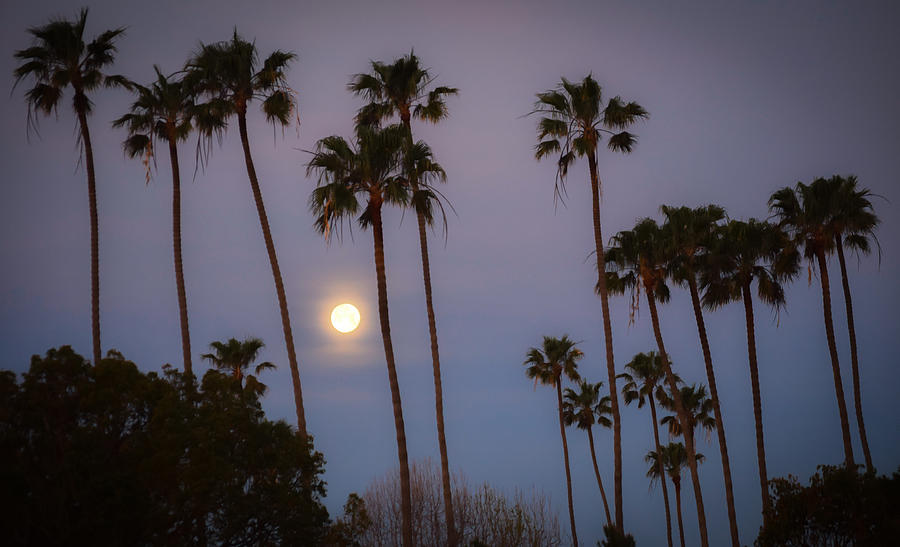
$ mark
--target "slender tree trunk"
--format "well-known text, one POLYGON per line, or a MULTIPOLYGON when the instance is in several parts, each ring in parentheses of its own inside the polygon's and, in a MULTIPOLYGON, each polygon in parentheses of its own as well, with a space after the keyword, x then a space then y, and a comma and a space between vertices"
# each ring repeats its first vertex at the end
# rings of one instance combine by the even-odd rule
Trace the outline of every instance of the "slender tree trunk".
POLYGON ((736 517, 732 479, 726 441, 724 422, 720 406, 709 344, 703 316, 694 272, 690 270, 688 279, 689 287, 696 321, 701 344, 715 417, 722 465, 731 537, 733 547, 740 547, 739 536, 736 517))
POLYGON ((592 431, 589 427, 587 431, 588 435, 593 467, 600 491, 604 507, 607 522, 611 527, 613 524, 605 491, 603 487, 596 456, 592 431))
POLYGON ((624 533, 622 479, 621 419, 619 409, 611 323, 608 298, 608 291, 606 286, 604 244, 601 230, 600 215, 600 182, 597 171, 597 161, 593 150, 588 156, 591 182, 594 236, 598 275, 598 281, 597 286, 601 301, 609 391, 613 421, 614 447, 614 497, 616 520, 616 526, 620 532, 624 533))
POLYGON ((88 182, 89 201, 91 261, 91 309, 92 349, 94 365, 98 365, 101 359, 100 317, 99 298, 99 227, 95 171, 92 147, 86 116, 87 99, 80 90, 76 95, 76 104, 83 105, 76 108, 81 132, 81 136, 85 154, 85 160, 88 182))
POLYGON ((744 284, 741 289, 744 303, 749 364, 756 436, 757 454, 764 524, 768 522, 771 511, 771 500, 769 495, 762 416, 761 403, 761 395, 759 383, 755 335, 755 324, 752 299, 749 284, 744 284))
POLYGON ((401 508, 403 547, 413 547, 410 481, 406 438, 399 385, 391 339, 384 253, 384 246, 381 207, 380 203, 371 207, 372 213, 372 225, 374 237, 374 257, 376 270, 379 316, 391 392, 400 467, 401 491, 401 508))
POLYGON ((820 250, 816 254, 820 272, 823 301, 823 311, 825 323, 827 340, 831 359, 834 381, 841 423, 845 457, 845 464, 848 469, 855 469, 854 459, 852 449, 848 415, 840 372, 839 363, 835 340, 831 309, 830 285, 824 252, 820 250))
POLYGON ((664 499, 667 533, 668 547, 672 547, 672 525, 670 511, 669 500, 667 492, 665 468, 662 459, 662 448, 659 438, 658 421, 652 392, 648 398, 651 412, 656 453, 658 455, 657 460, 661 486, 664 499))
POLYGON ((846 267, 841 236, 836 234, 835 238, 842 278, 842 285, 845 303, 850 343, 853 387, 855 410, 862 448, 867 469, 870 473, 875 471, 870 452, 863 418, 857 345, 851 295, 846 267))
POLYGON ((578 547, 578 544, 574 514, 572 488, 567 441, 562 411, 562 402, 561 377, 556 376, 556 384, 558 399, 558 410, 560 430, 563 448, 567 488, 569 516, 574 547, 578 547))
POLYGON ((416 211, 417 216, 425 293, 427 314, 431 347, 433 375, 435 391, 435 409, 442 473, 442 484, 445 518, 447 523, 448 547, 455 547, 458 541, 452 504, 449 465, 444 423, 442 385, 439 351, 435 315, 433 307, 429 256, 427 242, 427 234, 425 218, 421 211, 416 211))
POLYGON ((652 323, 661 359, 663 363, 667 382, 669 386, 683 434, 694 491, 696 504, 701 543, 702 547, 709 547, 705 513, 700 485, 692 428, 690 426, 690 421, 683 404, 680 391, 677 386, 667 355, 661 334, 654 292, 649 287, 646 291, 651 314, 652 323))
POLYGON ((172 173, 173 189, 172 215, 173 221, 173 248, 175 272, 183 355, 184 370, 185 374, 193 374, 191 351, 185 287, 183 271, 181 229, 181 203, 180 172, 175 138, 170 135, 168 140, 172 173))
POLYGON ((303 439, 307 439, 307 431, 298 366, 294 345, 289 314, 283 282, 262 196, 250 151, 245 112, 239 108, 238 116, 240 135, 247 169, 253 195, 272 271, 279 304, 284 336, 292 379, 296 412, 298 424, 298 432, 303 439))
POLYGON ((675 486, 676 496, 677 516, 679 531, 680 543, 681 547, 685 547, 685 541, 683 529, 682 514, 681 500, 680 489, 680 481, 673 481, 675 486))
MULTIPOLYGON (((456 547, 458 540, 452 503, 452 492, 444 423, 442 385, 439 349, 435 316, 433 305, 429 255, 427 240, 427 227, 424 215, 420 210, 416 209, 420 246, 427 313, 435 390, 435 406, 439 448, 441 460, 442 484, 445 518, 447 525, 447 539, 449 547, 456 547)), ((413 143, 412 139, 409 108, 401 110, 401 119, 408 133, 409 145, 413 143)), ((413 192, 417 192, 419 188, 416 180, 410 176, 413 192)))

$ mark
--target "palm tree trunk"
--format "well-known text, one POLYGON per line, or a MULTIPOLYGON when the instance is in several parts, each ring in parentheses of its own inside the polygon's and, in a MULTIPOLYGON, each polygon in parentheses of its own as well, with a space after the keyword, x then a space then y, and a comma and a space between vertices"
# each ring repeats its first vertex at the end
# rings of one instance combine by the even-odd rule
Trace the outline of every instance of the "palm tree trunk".
POLYGON ((376 270, 379 316, 391 392, 400 467, 401 493, 401 506, 403 547, 413 547, 410 481, 406 437, 399 386, 392 345, 387 294, 382 221, 380 203, 376 206, 370 206, 372 211, 372 223, 374 238, 374 257, 376 270))
POLYGON ((680 481, 673 481, 675 486, 676 494, 676 498, 677 516, 679 531, 680 543, 681 547, 685 547, 685 541, 683 529, 682 514, 681 502, 680 489, 680 481))
POLYGON ((427 242, 427 232, 425 218, 421 211, 416 211, 417 217, 424 283, 427 314, 431 347, 433 373, 435 392, 435 408, 441 464, 443 497, 449 547, 455 547, 458 541, 452 504, 449 465, 444 424, 442 384, 439 351, 435 315, 433 306, 429 256, 427 242))
POLYGON ((689 271, 688 282, 705 364, 711 399, 713 406, 722 464, 731 538, 733 547, 740 547, 739 536, 737 525, 730 462, 728 455, 723 417, 721 411, 707 334, 703 317, 696 280, 693 271, 689 271))
POLYGON ((91 301, 92 351, 95 366, 99 364, 101 357, 99 292, 99 228, 95 171, 91 141, 87 122, 86 111, 87 99, 81 92, 77 92, 75 102, 83 106, 76 108, 81 132, 81 137, 85 154, 85 160, 88 182, 89 199, 91 262, 91 301))
POLYGON ((172 173, 173 189, 172 215, 173 221, 173 248, 176 283, 182 343, 184 370, 185 374, 193 374, 185 286, 183 273, 181 227, 181 200, 180 173, 176 142, 173 136, 169 136, 168 140, 172 173))
POLYGON ((567 488, 569 516, 574 547, 578 546, 574 514, 572 488, 567 441, 562 411, 562 402, 561 379, 558 375, 556 378, 556 384, 558 399, 558 410, 560 430, 563 448, 567 488))
POLYGON ((597 162, 594 150, 588 156, 591 181, 594 236, 598 275, 597 287, 600 295, 603 318, 603 322, 610 402, 613 420, 614 447, 614 496, 616 519, 616 526, 620 532, 624 533, 622 489, 622 460, 621 437, 621 421, 618 401, 612 332, 605 272, 605 259, 600 219, 600 182, 597 171, 597 162))
POLYGON ((762 510, 764 523, 768 522, 771 511, 771 502, 768 489, 768 484, 761 405, 761 395, 759 383, 755 335, 755 324, 752 300, 749 284, 743 284, 742 290, 745 312, 748 354, 756 434, 757 454, 762 504, 762 510))
POLYGON ((855 410, 867 471, 875 472, 869 448, 862 410, 857 346, 851 296, 841 237, 836 233, 835 237, 842 277, 842 285, 845 303, 850 342, 853 388, 855 410))
POLYGON ((306 439, 307 431, 298 366, 293 340, 291 325, 283 282, 260 188, 250 151, 245 112, 240 109, 238 113, 239 128, 246 166, 257 211, 273 275, 280 310, 284 336, 292 379, 296 412, 298 424, 298 431, 301 437, 306 439))
POLYGON ((692 428, 687 414, 669 362, 661 334, 654 292, 647 287, 647 298, 650 309, 652 323, 661 359, 663 363, 667 381, 674 403, 683 434, 694 491, 702 547, 708 547, 708 541, 706 520, 700 485, 692 428))
MULTIPOLYGON (((427 229, 426 222, 423 212, 416 210, 419 237, 425 294, 432 360, 435 395, 436 420, 441 461, 442 484, 445 518, 447 526, 447 541, 448 547, 456 547, 458 540, 452 504, 452 494, 444 424, 442 385, 439 350, 435 316, 433 305, 429 255, 427 241, 427 229)), ((408 133, 409 144, 412 145, 412 139, 409 108, 401 109, 401 120, 408 133)), ((419 190, 417 181, 411 179, 413 193, 419 190)))
POLYGON ((819 250, 816 254, 820 272, 823 300, 823 311, 825 323, 827 340, 831 359, 834 381, 841 423, 845 457, 845 464, 848 469, 856 469, 852 449, 848 416, 840 372, 839 363, 835 340, 831 309, 830 285, 824 251, 819 250))
POLYGON ((662 457, 662 448, 659 438, 658 421, 652 392, 648 398, 651 412, 656 453, 658 455, 657 460, 661 486, 664 499, 667 533, 668 547, 672 547, 672 526, 668 494, 667 495, 666 475, 662 457))
POLYGON ((613 524, 609 509, 607 498, 603 487, 596 456, 592 431, 589 427, 587 430, 593 466, 604 506, 607 522, 611 527, 613 524))

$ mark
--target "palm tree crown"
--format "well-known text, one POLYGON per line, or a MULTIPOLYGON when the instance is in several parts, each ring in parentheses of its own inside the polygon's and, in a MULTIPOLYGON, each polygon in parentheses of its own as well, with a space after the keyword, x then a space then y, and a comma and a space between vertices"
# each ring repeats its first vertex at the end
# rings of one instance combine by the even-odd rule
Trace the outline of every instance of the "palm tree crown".
POLYGON ((558 155, 556 196, 562 196, 569 167, 579 157, 596 157, 596 150, 603 137, 607 136, 607 147, 612 151, 630 153, 637 139, 635 135, 625 130, 637 121, 648 117, 647 111, 635 102, 625 102, 617 95, 603 104, 601 85, 589 74, 580 82, 572 82, 562 77, 558 88, 537 94, 538 101, 533 112, 541 116, 538 123, 538 143, 535 149, 535 157, 539 160, 547 156, 558 155))
POLYGON ((347 87, 355 94, 363 97, 369 102, 357 113, 357 122, 368 125, 380 123, 396 114, 407 127, 411 117, 425 121, 435 123, 447 117, 445 97, 458 94, 458 89, 444 86, 430 87, 434 80, 428 69, 422 67, 418 58, 413 51, 389 64, 371 60, 371 72, 355 74, 347 87))
POLYGON ((599 392, 603 382, 591 383, 583 380, 578 383, 579 392, 567 387, 564 391, 563 416, 566 425, 576 425, 580 429, 589 430, 595 423, 610 429, 612 423, 609 417, 611 410, 608 396, 600 397, 599 392))
POLYGON ((566 335, 559 338, 544 336, 541 348, 532 347, 528 350, 526 359, 524 363, 526 367, 526 376, 544 385, 557 386, 563 375, 574 381, 580 380, 580 376, 577 370, 578 363, 583 357, 583 352, 576 347, 576 343, 566 335))
MULTIPOLYGON (((210 344, 210 348, 215 353, 206 353, 201 356, 210 362, 218 370, 230 373, 233 378, 243 385, 244 379, 246 377, 246 387, 255 391, 259 394, 265 393, 266 386, 258 381, 254 375, 247 373, 251 365, 257 358, 260 351, 265 345, 261 339, 252 337, 241 341, 231 337, 227 342, 215 341, 210 344)), ((273 370, 277 367, 269 362, 262 362, 255 366, 254 371, 257 376, 264 370, 273 370)))
MULTIPOLYGON (((688 414, 689 427, 693 435, 698 427, 705 431, 709 434, 716 426, 715 418, 711 414, 713 409, 711 400, 706 394, 706 386, 695 384, 690 386, 681 386, 680 392, 683 403, 688 414)), ((680 436, 682 432, 681 425, 675 417, 670 415, 663 418, 660 422, 668 427, 670 436, 680 436)), ((670 411, 674 411, 674 405, 670 397, 666 396, 660 399, 661 404, 670 411)))
MULTIPOLYGON (((622 379, 625 383, 622 388, 623 395, 626 405, 636 401, 641 409, 651 397, 659 399, 665 395, 665 372, 660 359, 655 350, 647 353, 642 352, 635 355, 631 362, 625 365, 626 372, 618 375, 617 378, 622 379)), ((681 378, 675 373, 676 383, 681 383, 681 378)))

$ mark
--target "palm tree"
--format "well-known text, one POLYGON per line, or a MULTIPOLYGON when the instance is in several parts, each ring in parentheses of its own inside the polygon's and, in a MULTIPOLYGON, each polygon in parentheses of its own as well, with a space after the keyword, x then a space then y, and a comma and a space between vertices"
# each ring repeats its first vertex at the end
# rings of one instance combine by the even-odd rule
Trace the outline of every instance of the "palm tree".
POLYGON ((581 380, 578 393, 567 387, 564 393, 563 412, 563 418, 566 426, 576 425, 587 432, 593 467, 603 501, 607 524, 613 526, 608 503, 598 467, 593 438, 592 428, 595 423, 607 428, 611 427, 612 423, 609 417, 610 411, 609 397, 605 396, 601 398, 599 392, 602 386, 602 381, 594 384, 581 380))
POLYGON ((563 404, 561 383, 563 374, 573 381, 581 380, 577 371, 577 362, 583 358, 583 352, 576 347, 576 343, 565 335, 559 338, 544 336, 541 348, 529 348, 524 364, 526 368, 526 376, 542 384, 556 387, 557 394, 560 432, 562 441, 567 485, 568 503, 570 523, 574 547, 578 545, 573 508, 572 489, 568 450, 563 413, 563 404))
MULTIPOLYGON (((449 465, 444 427, 442 386, 438 340, 433 300, 426 226, 432 224, 433 217, 431 205, 435 194, 420 184, 427 173, 433 173, 426 164, 430 162, 430 150, 425 158, 413 143, 410 121, 412 117, 429 122, 436 123, 448 116, 444 97, 457 94, 457 89, 448 87, 431 87, 434 79, 427 69, 421 67, 417 56, 412 52, 390 64, 372 61, 370 74, 356 74, 348 86, 352 92, 365 98, 369 103, 358 112, 357 122, 367 124, 378 124, 397 114, 408 135, 407 161, 404 169, 413 193, 412 203, 416 212, 431 349, 435 392, 435 410, 441 463, 443 499, 449 546, 454 547, 458 541, 452 504, 449 465)), ((446 178, 442 169, 438 176, 442 181, 446 178)))
MULTIPOLYGON (((661 453, 662 447, 660 443, 658 421, 654 399, 665 393, 665 388, 663 384, 665 372, 661 361, 655 352, 651 351, 647 353, 637 353, 625 367, 626 372, 620 374, 616 377, 626 382, 622 387, 624 401, 627 406, 636 400, 640 409, 645 403, 649 402, 656 453, 661 453)), ((672 547, 672 527, 668 495, 662 459, 659 463, 658 476, 663 478, 660 482, 664 499, 668 546, 672 547)), ((676 384, 681 381, 676 374, 676 384)))
POLYGON ((150 161, 154 156, 156 141, 161 140, 168 144, 173 186, 172 219, 173 248, 177 295, 182 342, 184 370, 187 374, 192 374, 192 360, 182 256, 181 225, 181 186, 177 142, 186 140, 192 129, 192 119, 196 110, 193 94, 187 89, 183 80, 163 75, 158 67, 154 66, 157 80, 148 86, 133 85, 137 97, 127 113, 113 122, 113 127, 125 127, 130 134, 123 144, 128 157, 142 156, 147 167, 147 183, 150 179, 150 161))
MULTIPOLYGON (((613 270, 606 273, 608 287, 611 292, 620 294, 630 289, 634 298, 633 303, 636 308, 640 291, 646 295, 654 333, 667 384, 672 395, 677 415, 683 431, 688 431, 689 417, 680 396, 661 333, 657 308, 657 301, 664 303, 669 300, 669 290, 665 283, 667 276, 666 266, 670 258, 662 231, 654 220, 647 218, 638 222, 633 230, 620 232, 612 238, 612 246, 607 251, 607 263, 613 270)), ((694 491, 702 547, 708 547, 707 526, 696 462, 694 458, 695 450, 692 435, 683 435, 685 443, 694 491)))
POLYGON ((719 401, 715 376, 707 334, 700 301, 697 278, 697 268, 702 269, 706 251, 711 243, 716 228, 725 217, 725 210, 715 205, 709 205, 695 208, 681 207, 673 207, 662 205, 661 210, 667 219, 663 227, 671 246, 672 256, 669 266, 673 279, 689 289, 706 369, 707 379, 710 389, 710 398, 715 417, 725 488, 730 530, 733 547, 740 547, 730 463, 728 455, 724 423, 719 401))
MULTIPOLYGON (((694 438, 697 428, 701 428, 709 435, 712 430, 716 429, 715 418, 709 414, 713 411, 712 401, 707 395, 705 385, 694 384, 692 386, 680 386, 680 395, 688 415, 689 431, 694 438)), ((683 434, 680 422, 671 415, 662 418, 661 423, 668 428, 670 437, 676 437, 683 434)), ((660 404, 669 411, 673 410, 673 402, 670 394, 663 392, 660 396, 660 404)))
POLYGON ((363 229, 372 227, 374 241, 374 254, 380 323, 392 399, 400 468, 403 547, 413 546, 410 480, 404 421, 390 329, 384 250, 382 208, 385 203, 406 206, 409 200, 408 186, 402 176, 398 174, 406 130, 397 124, 386 128, 358 125, 355 147, 337 135, 319 140, 307 168, 307 175, 318 175, 318 184, 310 198, 310 208, 317 216, 315 227, 329 239, 334 233, 333 225, 337 222, 339 234, 345 218, 360 212, 359 195, 367 200, 357 222, 363 229))
POLYGON ((116 50, 115 42, 124 32, 124 28, 104 31, 87 44, 83 38, 88 10, 84 7, 76 20, 56 19, 43 26, 28 29, 33 38, 33 46, 15 52, 15 57, 23 63, 14 70, 16 85, 28 76, 34 80, 34 86, 25 93, 29 128, 37 126, 36 114, 49 115, 57 110, 65 89, 71 86, 74 95, 72 105, 78 119, 79 132, 78 141, 84 154, 88 185, 91 244, 91 319, 94 363, 100 363, 101 356, 99 293, 99 234, 96 183, 93 151, 87 119, 92 110, 93 104, 88 95, 102 86, 129 86, 128 81, 121 76, 105 74, 104 69, 113 62, 116 50))
POLYGON ((874 232, 880 222, 879 218, 875 215, 870 198, 874 195, 867 188, 859 188, 857 177, 852 175, 847 177, 833 176, 826 183, 834 193, 835 210, 832 219, 833 235, 842 275, 842 287, 844 296, 850 342, 853 387, 855 410, 864 457, 868 471, 875 472, 870 452, 863 418, 860 385, 857 343, 851 296, 844 253, 844 245, 858 253, 868 254, 872 247, 870 239, 877 244, 874 232))
POLYGON ((789 231, 795 245, 803 250, 804 255, 811 263, 814 259, 818 265, 823 303, 823 314, 841 425, 844 448, 844 463, 850 470, 855 468, 848 417, 835 339, 831 307, 830 281, 827 268, 826 255, 833 250, 835 228, 831 222, 834 211, 831 192, 827 185, 821 181, 808 185, 798 182, 794 188, 786 187, 775 192, 769 199, 769 209, 779 221, 779 226, 789 231))
POLYGON ((752 283, 756 280, 758 298, 778 310, 784 303, 784 292, 779 280, 787 279, 796 273, 796 255, 784 246, 787 242, 783 232, 771 224, 751 219, 747 222, 733 220, 718 230, 717 238, 713 243, 701 277, 701 284, 704 290, 703 303, 709 309, 716 309, 730 302, 742 301, 744 305, 749 364, 756 433, 758 466, 764 519, 770 513, 771 502, 769 497, 758 368, 753 303, 751 292, 752 283))
MULTIPOLYGON (((685 464, 690 465, 687 452, 681 443, 670 443, 660 450, 654 451, 649 451, 644 460, 650 464, 646 476, 650 478, 652 482, 658 479, 663 483, 663 476, 660 471, 663 467, 674 485, 676 493, 676 503, 680 542, 681 547, 685 546, 682 517, 681 502, 681 475, 685 464)), ((705 460, 703 454, 695 454, 694 465, 705 460)))
POLYGON ((538 142, 535 155, 538 160, 548 156, 558 157, 555 197, 563 196, 569 167, 577 157, 587 157, 592 195, 593 227, 598 276, 597 286, 601 300, 609 390, 613 421, 614 447, 614 492, 617 529, 623 533, 621 421, 615 383, 616 376, 608 295, 604 273, 606 269, 600 220, 601 183, 597 168, 597 149, 603 137, 607 136, 607 147, 614 152, 630 153, 636 142, 636 136, 625 130, 639 120, 648 117, 646 110, 635 102, 625 103, 618 95, 603 104, 600 86, 589 73, 579 84, 562 78, 557 88, 538 94, 534 112, 541 116, 538 125, 538 142))
MULTIPOLYGON (((260 395, 266 391, 267 387, 263 384, 253 375, 246 372, 257 358, 260 350, 265 346, 261 339, 252 337, 241 341, 231 337, 227 342, 215 341, 210 344, 210 348, 215 353, 206 353, 201 356, 211 362, 216 369, 229 373, 237 381, 237 385, 243 389, 248 389, 260 395)), ((257 376, 264 370, 273 370, 277 367, 268 361, 256 365, 254 371, 257 376)))
POLYGON ((237 117, 246 167, 270 263, 279 304, 283 331, 291 374, 299 434, 305 438, 307 431, 298 366, 284 286, 259 182, 251 155, 246 117, 249 104, 261 100, 261 107, 268 121, 283 127, 289 123, 296 107, 294 95, 286 80, 286 67, 296 56, 292 53, 276 50, 260 64, 255 44, 242 39, 235 30, 231 40, 201 45, 199 51, 188 62, 186 79, 190 88, 210 97, 211 112, 218 115, 218 119, 213 118, 210 122, 221 124, 232 116, 237 117))

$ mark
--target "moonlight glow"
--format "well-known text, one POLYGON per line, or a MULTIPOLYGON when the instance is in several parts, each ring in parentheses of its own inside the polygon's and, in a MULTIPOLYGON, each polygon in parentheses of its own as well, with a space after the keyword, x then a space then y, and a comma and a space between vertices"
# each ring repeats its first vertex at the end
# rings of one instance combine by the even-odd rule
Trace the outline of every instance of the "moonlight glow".
POLYGON ((348 303, 338 305, 334 308, 331 314, 331 322, 335 329, 342 333, 347 333, 353 331, 358 327, 360 320, 360 313, 356 307, 348 303))

